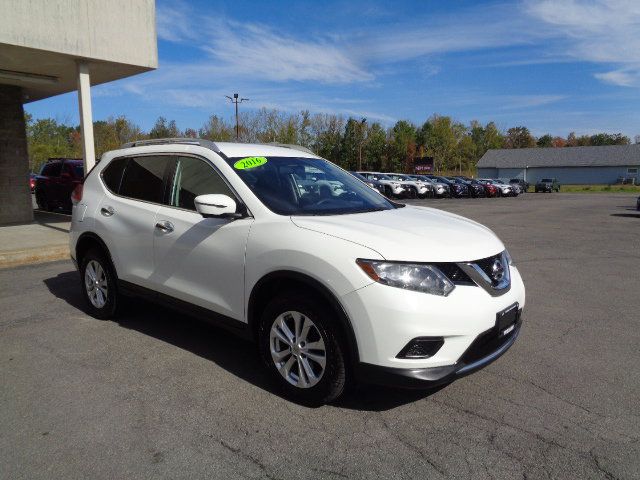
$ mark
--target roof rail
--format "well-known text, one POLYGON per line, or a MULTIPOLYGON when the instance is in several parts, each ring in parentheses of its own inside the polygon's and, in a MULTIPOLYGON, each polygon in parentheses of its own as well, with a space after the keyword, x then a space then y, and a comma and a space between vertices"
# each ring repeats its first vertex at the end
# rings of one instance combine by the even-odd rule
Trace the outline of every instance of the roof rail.
POLYGON ((212 150, 215 152, 219 153, 220 151, 219 147, 213 142, 209 140, 197 138, 160 138, 158 139, 139 140, 123 144, 121 148, 128 148, 141 146, 160 145, 173 144, 196 145, 212 150))
POLYGON ((308 153, 315 155, 317 155, 313 151, 303 146, 292 144, 287 144, 276 142, 270 142, 266 144, 268 145, 275 146, 285 148, 302 151, 308 153))

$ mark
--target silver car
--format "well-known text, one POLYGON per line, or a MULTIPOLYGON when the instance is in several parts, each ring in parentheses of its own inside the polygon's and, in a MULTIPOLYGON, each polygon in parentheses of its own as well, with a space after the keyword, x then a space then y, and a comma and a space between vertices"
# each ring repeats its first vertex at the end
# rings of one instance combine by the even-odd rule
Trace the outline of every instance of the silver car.
POLYGON ((384 185, 385 191, 385 195, 389 197, 401 197, 405 195, 406 191, 405 187, 398 181, 394 180, 387 175, 382 173, 376 172, 357 172, 368 179, 377 181, 384 185))
POLYGON ((500 192, 500 196, 518 196, 512 185, 503 183, 501 181, 494 179, 479 179, 479 181, 489 183, 497 187, 499 192, 500 192))
POLYGON ((401 183, 405 188, 410 196, 421 198, 425 198, 429 196, 433 196, 433 187, 430 183, 423 180, 414 178, 408 175, 395 173, 385 173, 391 178, 401 183))

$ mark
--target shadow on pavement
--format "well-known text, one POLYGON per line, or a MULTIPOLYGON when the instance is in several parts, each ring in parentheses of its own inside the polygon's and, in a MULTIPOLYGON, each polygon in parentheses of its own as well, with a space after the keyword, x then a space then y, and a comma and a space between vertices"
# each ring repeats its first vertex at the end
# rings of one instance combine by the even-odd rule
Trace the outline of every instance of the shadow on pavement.
MULTIPOLYGON (((200 320, 156 305, 142 299, 128 299, 124 315, 115 320, 121 327, 134 330, 193 353, 214 363, 241 379, 250 383, 272 394, 279 395, 277 387, 272 384, 264 369, 254 344, 200 320)), ((361 411, 384 411, 425 398, 437 391, 395 389, 366 385, 358 385, 349 389, 333 406, 361 411)), ((85 304, 79 287, 79 274, 75 271, 69 271, 44 280, 46 286, 53 295, 65 301, 75 309, 85 311, 85 304)))
POLYGON ((631 218, 640 218, 640 212, 636 213, 616 213, 610 215, 616 217, 631 218))

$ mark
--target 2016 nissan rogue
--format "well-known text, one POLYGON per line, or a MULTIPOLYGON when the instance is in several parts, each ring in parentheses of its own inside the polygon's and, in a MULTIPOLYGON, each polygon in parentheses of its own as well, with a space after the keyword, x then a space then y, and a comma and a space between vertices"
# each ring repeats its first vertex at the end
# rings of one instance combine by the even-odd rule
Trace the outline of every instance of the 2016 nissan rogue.
POLYGON ((503 243, 486 227, 454 214, 392 202, 341 168, 307 151, 291 147, 256 144, 216 143, 188 138, 133 142, 106 154, 75 192, 70 243, 71 254, 80 272, 82 291, 92 316, 103 319, 113 318, 123 306, 121 295, 142 295, 213 321, 256 341, 268 370, 289 396, 304 402, 318 404, 336 399, 351 380, 418 388, 446 383, 487 365, 507 350, 519 334, 525 292, 522 280, 503 243))

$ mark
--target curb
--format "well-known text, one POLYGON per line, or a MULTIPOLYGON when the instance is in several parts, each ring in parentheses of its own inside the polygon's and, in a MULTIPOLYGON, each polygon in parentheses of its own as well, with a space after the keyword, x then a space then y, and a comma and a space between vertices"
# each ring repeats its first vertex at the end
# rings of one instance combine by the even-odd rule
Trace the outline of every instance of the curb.
POLYGON ((57 246, 52 246, 45 248, 35 248, 0 252, 0 269, 10 268, 18 266, 42 263, 71 258, 70 257, 69 245, 61 245, 57 246))

